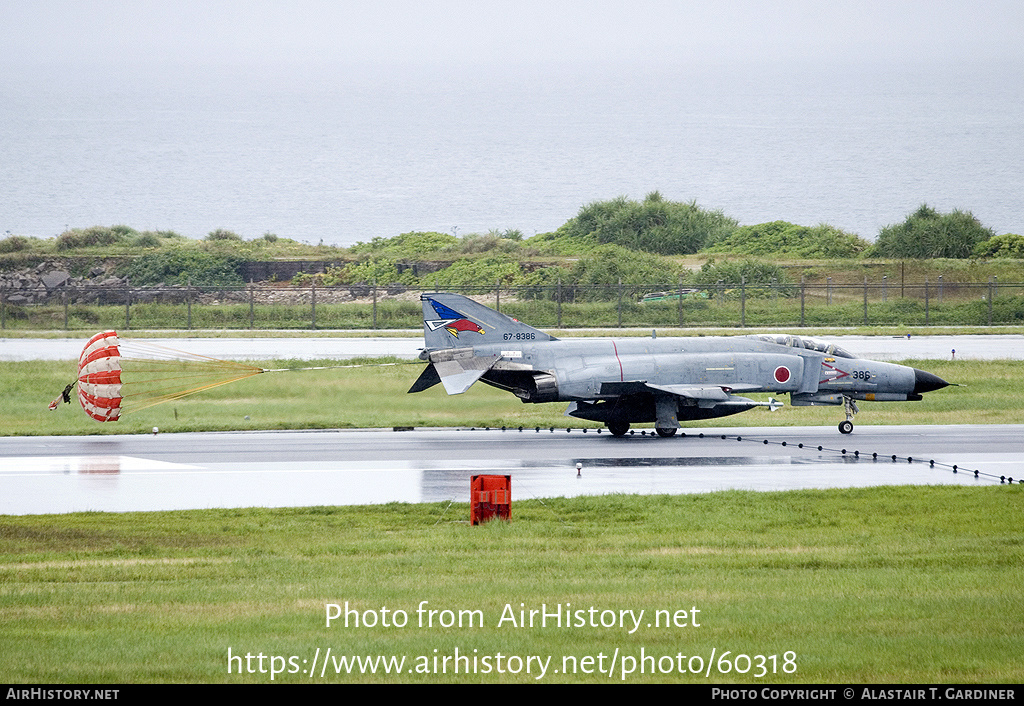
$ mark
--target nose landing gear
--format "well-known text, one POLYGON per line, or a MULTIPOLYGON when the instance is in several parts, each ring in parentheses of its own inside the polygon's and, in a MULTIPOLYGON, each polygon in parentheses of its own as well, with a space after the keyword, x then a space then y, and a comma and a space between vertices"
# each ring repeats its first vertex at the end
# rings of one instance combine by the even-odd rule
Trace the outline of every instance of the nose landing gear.
POLYGON ((844 409, 846 416, 846 420, 843 421, 837 426, 841 434, 850 434, 853 430, 853 425, 852 420, 854 415, 859 411, 854 401, 851 397, 845 395, 843 396, 844 404, 844 409))

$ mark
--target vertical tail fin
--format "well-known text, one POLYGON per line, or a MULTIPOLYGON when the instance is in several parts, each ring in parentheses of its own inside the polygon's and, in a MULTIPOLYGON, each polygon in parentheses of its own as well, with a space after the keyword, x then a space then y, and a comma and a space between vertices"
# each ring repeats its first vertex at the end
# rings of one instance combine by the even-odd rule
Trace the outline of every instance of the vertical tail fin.
POLYGON ((499 344, 506 341, 550 341, 556 339, 548 334, 520 322, 464 296, 451 293, 423 293, 421 297, 424 325, 424 336, 427 350, 471 347, 484 344, 499 344))

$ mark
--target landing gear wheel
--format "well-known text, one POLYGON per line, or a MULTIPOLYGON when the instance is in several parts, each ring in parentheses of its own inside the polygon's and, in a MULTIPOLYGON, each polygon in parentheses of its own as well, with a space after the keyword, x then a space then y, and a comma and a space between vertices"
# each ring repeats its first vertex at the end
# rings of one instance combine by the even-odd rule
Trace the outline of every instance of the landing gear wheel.
POLYGON ((613 436, 624 436, 629 431, 630 425, 628 422, 610 422, 606 425, 613 436))
POLYGON ((852 419, 859 411, 852 397, 845 395, 843 397, 844 410, 846 415, 846 420, 837 425, 840 433, 845 435, 851 433, 853 429, 852 419))
POLYGON ((668 438, 674 436, 677 432, 679 428, 656 428, 657 435, 664 438, 668 438))

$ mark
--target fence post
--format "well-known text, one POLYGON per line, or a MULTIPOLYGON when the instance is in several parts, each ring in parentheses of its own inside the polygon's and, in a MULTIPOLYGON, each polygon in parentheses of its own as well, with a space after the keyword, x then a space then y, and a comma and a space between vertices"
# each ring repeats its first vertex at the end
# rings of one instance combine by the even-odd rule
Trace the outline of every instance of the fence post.
POLYGON ((827 276, 826 280, 827 292, 827 305, 831 307, 832 301, 832 278, 827 276))
POLYGON ((187 279, 186 292, 187 314, 187 329, 191 331, 192 325, 192 316, 191 307, 192 303, 191 296, 191 280, 189 276, 187 279))
POLYGON ((618 327, 621 328, 622 326, 622 302, 623 290, 621 276, 618 281, 618 303, 617 307, 618 311, 618 327))
POLYGON ((312 318, 311 323, 311 328, 316 330, 316 292, 315 277, 311 284, 311 314, 312 318))
POLYGON ((801 305, 800 324, 800 328, 805 326, 805 276, 801 275, 801 284, 800 295, 801 305))
POLYGON ((683 274, 680 272, 679 279, 679 284, 677 305, 678 327, 683 328, 683 274))
POLYGON ((865 326, 868 325, 868 279, 866 275, 864 279, 863 302, 863 323, 865 326))
POLYGON ((500 278, 496 282, 496 311, 500 313, 500 278))
POLYGON ((993 276, 990 276, 988 290, 988 325, 991 326, 993 319, 993 309, 994 285, 993 276))
POLYGON ((883 303, 887 303, 887 292, 888 288, 887 275, 883 275, 883 295, 882 299, 883 303))
POLYGON ((941 305, 943 302, 943 283, 944 285, 943 275, 940 274, 938 277, 938 300, 941 305))
POLYGON ((559 275, 557 279, 556 297, 557 311, 557 326, 559 330, 562 326, 562 301, 561 280, 559 275))
POLYGON ((64 322, 64 330, 67 331, 68 329, 68 302, 67 287, 66 284, 62 291, 63 306, 64 322))
POLYGON ((250 279, 249 288, 249 325, 251 331, 254 327, 254 284, 252 279, 250 279))
POLYGON ((745 276, 741 276, 741 320, 740 324, 741 328, 745 328, 745 276))
POLYGON ((929 310, 930 306, 929 297, 929 282, 926 276, 924 285, 925 289, 925 326, 929 326, 929 310))
POLYGON ((6 329, 6 311, 5 294, 5 290, 0 289, 0 329, 6 329))
POLYGON ((130 280, 126 277, 125 286, 125 303, 126 311, 125 328, 126 330, 130 329, 130 301, 131 297, 130 280))

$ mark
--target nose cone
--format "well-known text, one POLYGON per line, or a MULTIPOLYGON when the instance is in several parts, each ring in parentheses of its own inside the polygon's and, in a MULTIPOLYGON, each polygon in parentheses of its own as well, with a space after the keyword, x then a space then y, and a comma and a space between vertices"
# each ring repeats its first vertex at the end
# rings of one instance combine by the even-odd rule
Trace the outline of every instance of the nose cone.
POLYGON ((914 369, 915 377, 915 385, 913 390, 913 394, 920 394, 944 388, 950 384, 936 375, 918 369, 914 369))

